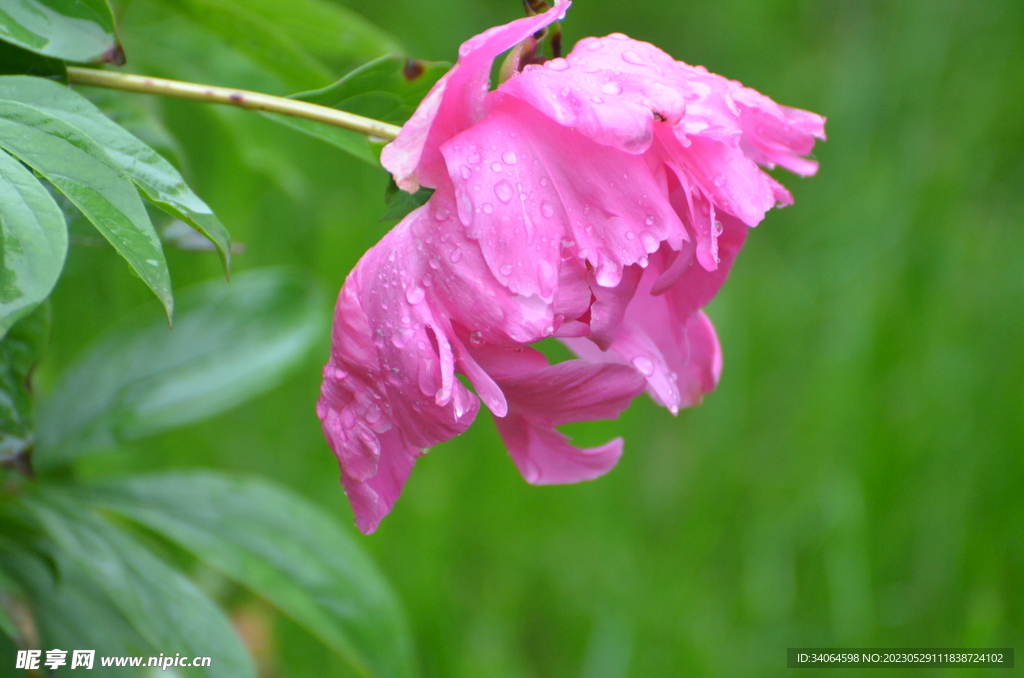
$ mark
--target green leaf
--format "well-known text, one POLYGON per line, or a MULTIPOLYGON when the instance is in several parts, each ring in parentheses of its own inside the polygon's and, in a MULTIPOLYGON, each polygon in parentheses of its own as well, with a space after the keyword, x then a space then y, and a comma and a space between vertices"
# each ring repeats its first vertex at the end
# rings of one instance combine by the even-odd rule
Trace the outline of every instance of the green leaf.
POLYGON ((400 608, 381 575, 356 543, 319 509, 285 489, 260 480, 235 478, 206 471, 140 477, 102 484, 93 495, 93 501, 147 527, 189 551, 203 561, 262 596, 347 660, 359 675, 383 678, 395 678, 415 675, 411 643, 400 608))
MULTIPOLYGON (((375 60, 351 72, 340 80, 325 88, 291 95, 289 97, 400 125, 406 121, 430 89, 449 67, 446 63, 420 61, 390 54, 375 60)), ((282 115, 266 113, 266 117, 332 144, 369 163, 379 167, 379 151, 364 135, 323 123, 282 115)))
POLYGON ((346 111, 397 125, 404 124, 437 81, 450 67, 449 63, 420 61, 396 55, 388 55, 361 66, 326 88, 292 95, 292 98, 346 111))
POLYGON ((31 167, 71 200, 112 244, 161 301, 169 319, 173 309, 170 276, 159 238, 131 181, 98 143, 77 128, 35 107, 13 101, 0 100, 0 146, 31 167))
POLYGON ((0 262, 0 339, 20 319, 28 314, 49 296, 61 273, 68 247, 68 231, 62 211, 44 186, 20 163, 0 149, 0 231, 2 235, 2 258, 0 262))
POLYGON ((354 131, 311 120, 273 113, 263 113, 263 116, 311 136, 331 144, 372 165, 379 168, 379 153, 364 135, 354 131))
POLYGON ((216 245, 226 271, 230 265, 230 239, 226 229, 209 208, 186 184, 179 172, 158 153, 107 117, 88 100, 68 88, 56 83, 38 78, 19 76, 0 77, 0 98, 31 105, 76 127, 101 146, 114 161, 135 184, 145 198, 169 214, 188 223, 216 245))
POLYGON ((280 30, 279 26, 250 11, 248 4, 236 3, 226 0, 174 0, 170 4, 187 15, 192 21, 212 32, 229 47, 267 69, 280 74, 291 83, 306 83, 313 86, 331 80, 332 74, 329 68, 306 50, 302 41, 293 38, 280 30))
POLYGON ((170 567, 126 533, 71 499, 65 489, 40 488, 38 496, 24 499, 24 504, 33 513, 66 560, 81 570, 87 579, 103 594, 146 643, 164 653, 179 652, 184 655, 211 657, 211 666, 206 669, 182 669, 184 674, 229 678, 244 678, 256 675, 251 661, 229 622, 217 606, 180 573, 170 567))
MULTIPOLYGON (((58 553, 58 576, 44 559, 27 551, 0 547, 0 566, 17 582, 27 598, 39 634, 41 645, 47 648, 94 649, 98 656, 154 656, 165 650, 156 649, 144 640, 81 566, 58 553)), ((97 657, 89 675, 104 678, 125 678, 125 668, 103 667, 97 657)))
POLYGON ((67 83, 67 74, 66 67, 63 61, 47 57, 25 50, 6 42, 0 42, 0 75, 15 74, 30 75, 49 78, 61 82, 67 83))
POLYGON ((79 62, 102 61, 114 63, 124 63, 124 57, 118 44, 113 17, 106 0, 15 0, 3 3, 0 9, 0 39, 40 54, 65 60, 79 62))
POLYGON ((383 222, 403 219, 409 213, 426 203, 433 194, 435 189, 423 188, 419 189, 416 193, 410 194, 398 188, 393 178, 386 189, 385 200, 387 207, 379 221, 383 222))
POLYGON ((74 90, 94 104, 107 117, 151 148, 155 150, 183 174, 187 175, 179 142, 162 121, 161 101, 160 97, 141 97, 134 93, 94 87, 78 86, 74 90))
POLYGON ((32 396, 29 383, 31 372, 37 363, 49 334, 49 308, 44 305, 17 323, 0 342, 0 455, 9 466, 13 466, 27 475, 30 471, 28 455, 31 449, 33 437, 32 396))
POLYGON ((396 39, 354 12, 336 3, 323 0, 292 0, 288 2, 277 0, 222 0, 223 3, 243 7, 250 13, 259 17, 300 44, 307 50, 331 66, 349 68, 352 64, 389 53, 403 51, 396 39))
POLYGON ((173 330, 149 313, 130 319, 108 331, 64 373, 50 397, 41 403, 37 421, 37 442, 34 460, 38 467, 67 462, 81 454, 109 449, 121 441, 136 439, 215 415, 277 385, 300 362, 325 331, 324 300, 317 287, 307 279, 283 269, 266 269, 239 274, 233 282, 214 281, 187 289, 179 295, 179 313, 173 330))

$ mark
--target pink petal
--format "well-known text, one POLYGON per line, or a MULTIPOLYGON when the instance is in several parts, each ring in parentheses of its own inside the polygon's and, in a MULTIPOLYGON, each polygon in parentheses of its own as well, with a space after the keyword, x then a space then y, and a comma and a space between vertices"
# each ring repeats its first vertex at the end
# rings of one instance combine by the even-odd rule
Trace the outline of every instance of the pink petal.
POLYGON ((413 194, 420 186, 437 187, 446 173, 439 149, 441 144, 478 121, 484 115, 483 102, 488 89, 491 68, 494 58, 553 22, 561 19, 572 3, 567 0, 556 0, 554 8, 542 14, 524 18, 487 30, 460 45, 458 63, 438 81, 396 138, 381 151, 381 163, 392 174, 399 187, 413 194))
MULTIPOLYGON (((580 357, 589 361, 619 363, 632 366, 647 378, 649 395, 673 412, 698 404, 704 394, 714 389, 721 374, 721 351, 711 323, 694 305, 700 302, 704 295, 686 287, 679 282, 660 295, 651 294, 652 287, 666 267, 671 251, 663 249, 644 273, 638 288, 629 305, 614 341, 605 351, 591 340, 578 338, 561 340, 580 357)), ((700 272, 698 280, 705 285, 704 294, 724 279, 692 266, 700 272)))
POLYGON ((442 149, 456 193, 459 215, 470 237, 478 241, 494 278, 517 294, 551 300, 558 285, 561 262, 565 256, 577 256, 595 268, 597 283, 608 288, 619 284, 623 266, 645 262, 664 240, 677 249, 688 236, 666 196, 665 181, 653 172, 644 158, 595 143, 577 132, 564 128, 513 97, 499 98, 485 119, 443 145, 442 149))
POLYGON ((598 364, 573 360, 550 366, 541 354, 529 348, 520 351, 500 350, 476 351, 476 356, 500 384, 510 404, 507 417, 494 419, 499 431, 517 467, 527 481, 533 484, 561 484, 593 479, 607 472, 617 463, 622 451, 622 439, 616 439, 596 448, 580 449, 568 444, 568 438, 556 430, 556 426, 583 421, 616 418, 644 388, 644 379, 633 369, 622 365, 598 364))
POLYGON ((800 157, 811 152, 817 139, 825 140, 824 124, 825 118, 811 112, 779 105, 767 97, 753 90, 735 83, 733 97, 737 103, 743 131, 743 148, 750 158, 762 165, 779 165, 799 174, 807 176, 816 174, 818 162, 800 157))
POLYGON ((666 78, 665 74, 676 66, 671 57, 650 44, 633 40, 618 33, 602 38, 587 38, 579 42, 565 59, 554 59, 541 66, 529 66, 498 88, 501 93, 517 97, 565 127, 573 128, 594 141, 631 153, 641 153, 649 147, 653 137, 655 115, 673 125, 683 117, 686 105, 679 83, 666 78))

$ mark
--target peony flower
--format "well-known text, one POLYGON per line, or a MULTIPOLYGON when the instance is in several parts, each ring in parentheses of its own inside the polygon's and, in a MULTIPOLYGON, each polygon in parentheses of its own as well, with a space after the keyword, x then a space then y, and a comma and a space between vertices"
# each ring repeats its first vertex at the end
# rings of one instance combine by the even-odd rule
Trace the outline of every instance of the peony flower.
POLYGON ((749 228, 760 222, 768 209, 793 202, 790 193, 757 165, 779 165, 805 176, 816 172, 817 163, 804 157, 824 134, 822 116, 780 105, 738 83, 675 60, 652 45, 619 34, 581 40, 567 57, 527 66, 491 91, 488 84, 493 60, 563 16, 570 2, 560 0, 551 11, 488 30, 461 45, 458 62, 436 85, 380 159, 402 189, 412 192, 423 186, 436 189, 428 203, 411 213, 361 259, 341 290, 318 411, 327 440, 339 459, 344 486, 361 531, 371 533, 393 506, 415 462, 425 449, 467 430, 483 402, 493 414, 500 434, 523 477, 533 484, 569 483, 596 478, 615 466, 623 450, 620 438, 593 449, 574 448, 556 426, 617 416, 643 390, 673 413, 698 403, 718 383, 723 359, 714 329, 702 310, 722 285, 749 228), (580 358, 552 365, 530 345, 551 336, 565 342, 580 358), (455 375, 464 375, 475 395, 455 375))

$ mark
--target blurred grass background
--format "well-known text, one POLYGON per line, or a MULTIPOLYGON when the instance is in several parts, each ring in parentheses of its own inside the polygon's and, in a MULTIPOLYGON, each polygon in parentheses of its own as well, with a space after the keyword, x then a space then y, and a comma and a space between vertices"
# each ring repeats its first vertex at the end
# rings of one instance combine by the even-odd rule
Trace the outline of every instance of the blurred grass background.
MULTIPOLYGON (((771 213, 752 234, 724 290, 709 308, 725 350, 722 384, 701 406, 674 418, 642 397, 619 421, 574 427, 579 442, 589 445, 622 434, 628 443, 620 466, 600 480, 578 486, 533 488, 519 478, 485 413, 466 435, 436 448, 420 461, 393 513, 372 537, 361 538, 402 598, 414 628, 423 675, 429 678, 592 678, 783 675, 788 646, 1024 647, 1024 198, 1024 5, 1018 1, 727 0, 715 3, 578 0, 564 23, 568 46, 583 36, 622 32, 756 88, 779 102, 828 115, 829 142, 819 145, 820 176, 807 180, 777 172, 797 198, 794 207, 771 213)), ((181 145, 192 183, 246 248, 235 270, 287 263, 315 272, 332 297, 359 256, 383 234, 385 172, 250 113, 160 101, 169 128, 181 145)), ((299 378, 242 408, 195 427, 136 444, 126 453, 84 461, 84 476, 173 467, 213 466, 263 475, 288 484, 350 523, 352 517, 313 410, 329 338, 299 378)), ((75 247, 54 298, 54 337, 39 379, 43 387, 99 332, 137 307, 156 304, 110 250, 75 247)), ((518 0, 424 2, 347 0, 343 3, 396 37, 412 57, 452 61, 461 40, 522 14, 518 0)), ((345 675, 325 650, 284 619, 273 619, 267 676, 345 675)), ((140 5, 134 0, 119 5, 129 64, 160 71, 140 5)), ((244 67, 199 59, 197 77, 286 94, 307 85, 270 75, 231 82, 244 67)), ((213 253, 168 252, 176 287, 219 275, 213 253)), ((889 675, 951 675, 936 669, 889 669, 889 675)))

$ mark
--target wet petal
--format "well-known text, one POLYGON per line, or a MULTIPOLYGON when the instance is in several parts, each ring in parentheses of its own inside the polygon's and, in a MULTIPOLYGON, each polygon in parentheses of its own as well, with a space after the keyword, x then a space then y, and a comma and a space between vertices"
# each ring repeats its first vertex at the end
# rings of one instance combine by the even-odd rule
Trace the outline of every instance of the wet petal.
POLYGON ((498 88, 501 93, 517 97, 565 127, 573 128, 594 141, 631 153, 642 153, 650 146, 656 119, 673 125, 682 119, 686 106, 680 84, 667 77, 676 64, 672 58, 652 45, 617 34, 603 38, 587 38, 579 42, 565 59, 554 59, 541 66, 530 66, 498 88))
POLYGON ((487 30, 460 45, 458 63, 438 81, 410 119, 403 127, 399 136, 382 150, 381 163, 394 177, 399 187, 413 194, 420 186, 437 187, 446 173, 439 149, 441 144, 478 121, 484 114, 484 98, 488 90, 491 67, 495 58, 553 22, 562 18, 571 4, 568 0, 556 0, 554 8, 542 14, 521 19, 487 30))
POLYGON ((550 365, 542 355, 532 349, 479 352, 476 356, 501 386, 509 402, 508 416, 494 420, 517 467, 527 481, 533 484, 561 484, 593 479, 607 472, 617 463, 622 451, 622 439, 616 439, 596 448, 582 449, 569 445, 567 437, 556 430, 556 426, 583 421, 616 418, 644 388, 644 379, 637 371, 623 365, 599 364, 576 360, 550 365))
POLYGON ((645 266, 648 256, 665 240, 677 249, 688 236, 667 197, 664 181, 651 170, 644 158, 604 146, 554 122, 513 97, 503 98, 482 121, 442 146, 457 197, 459 217, 466 226, 469 237, 478 241, 494 278, 517 294, 551 300, 558 284, 561 261, 567 256, 582 259, 594 267, 598 284, 609 288, 619 283, 623 267, 638 263, 645 266))

